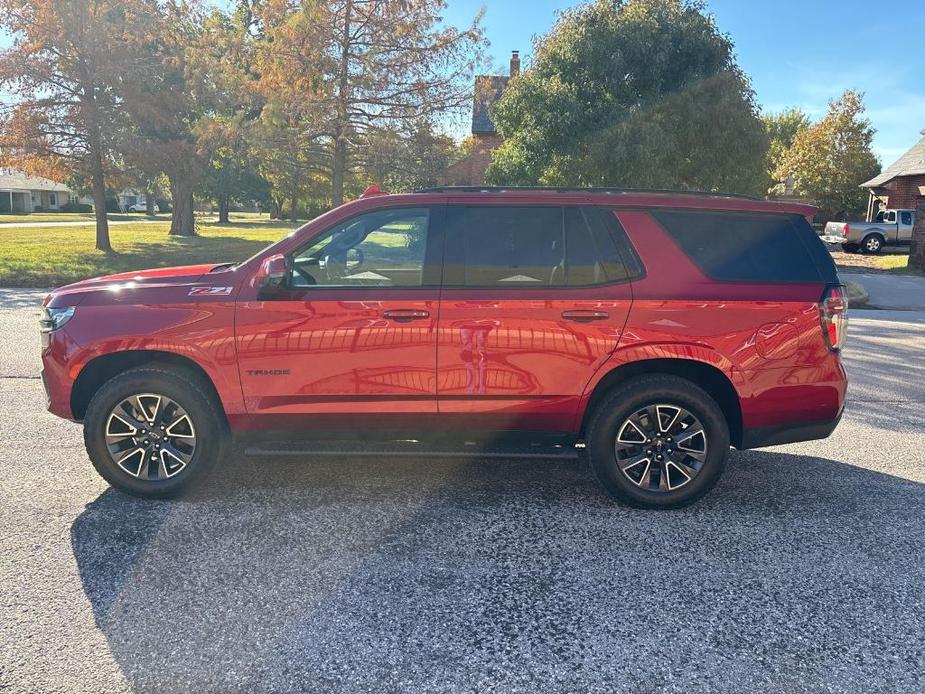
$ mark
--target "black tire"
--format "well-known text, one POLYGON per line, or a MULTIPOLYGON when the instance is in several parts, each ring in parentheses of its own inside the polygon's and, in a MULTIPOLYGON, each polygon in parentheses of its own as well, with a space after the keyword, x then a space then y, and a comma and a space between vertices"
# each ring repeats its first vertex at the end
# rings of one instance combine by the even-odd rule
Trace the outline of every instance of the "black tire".
POLYGON ((879 254, 882 250, 886 240, 879 234, 872 234, 864 238, 860 246, 862 253, 872 255, 879 254))
POLYGON ((845 243, 840 246, 844 252, 851 253, 855 253, 859 252, 860 248, 859 244, 851 243, 845 243))
POLYGON ((683 507, 693 503, 712 489, 723 472, 729 452, 729 428, 722 411, 714 399, 700 387, 682 378, 670 375, 655 374, 632 378, 610 392, 593 413, 586 435, 587 454, 593 473, 606 492, 616 500, 637 508, 668 509, 683 507), (620 429, 630 416, 644 407, 664 404, 683 408, 698 419, 705 433, 705 459, 696 475, 679 488, 669 491, 644 489, 628 477, 617 464, 616 442, 620 429))
POLYGON ((84 437, 86 449, 94 468, 112 486, 126 493, 143 498, 161 498, 173 496, 191 488, 203 478, 211 467, 228 453, 229 435, 221 406, 209 392, 209 388, 193 375, 163 366, 150 366, 132 369, 112 378, 99 389, 90 401, 84 419, 84 437), (195 447, 187 464, 177 473, 164 479, 141 479, 123 470, 113 458, 106 441, 107 427, 111 414, 120 402, 135 395, 150 393, 165 396, 182 407, 195 428, 195 447))

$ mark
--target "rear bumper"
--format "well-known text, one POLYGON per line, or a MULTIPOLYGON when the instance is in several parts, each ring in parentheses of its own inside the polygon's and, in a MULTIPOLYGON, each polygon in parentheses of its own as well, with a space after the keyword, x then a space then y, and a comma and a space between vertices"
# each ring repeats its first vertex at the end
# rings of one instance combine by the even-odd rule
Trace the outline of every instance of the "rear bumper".
POLYGON ((753 389, 750 397, 741 400, 743 420, 741 441, 734 443, 739 450, 826 438, 835 430, 843 414, 847 390, 847 376, 838 354, 830 353, 820 362, 812 367, 757 370, 746 375, 753 389))
POLYGON ((810 423, 779 425, 752 428, 743 430, 742 443, 738 448, 741 450, 821 439, 827 438, 835 430, 841 419, 843 411, 842 409, 834 419, 810 423))

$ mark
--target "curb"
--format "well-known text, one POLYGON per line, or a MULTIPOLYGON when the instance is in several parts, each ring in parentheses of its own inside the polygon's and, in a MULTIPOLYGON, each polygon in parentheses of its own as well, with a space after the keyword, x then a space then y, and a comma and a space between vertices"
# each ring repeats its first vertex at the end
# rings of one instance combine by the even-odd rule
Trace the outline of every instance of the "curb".
POLYGON ((868 302, 870 297, 867 291, 861 283, 853 281, 847 281, 845 282, 847 290, 849 307, 864 307, 868 302))

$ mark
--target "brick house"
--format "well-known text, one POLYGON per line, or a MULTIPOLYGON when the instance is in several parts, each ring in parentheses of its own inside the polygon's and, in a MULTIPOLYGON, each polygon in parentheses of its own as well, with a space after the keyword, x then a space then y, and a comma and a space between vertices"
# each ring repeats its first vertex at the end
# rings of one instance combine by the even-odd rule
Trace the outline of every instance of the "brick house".
POLYGON ((925 129, 921 140, 878 176, 866 182, 861 186, 870 190, 870 199, 868 207, 867 221, 872 221, 876 215, 879 201, 884 209, 915 209, 919 198, 925 197, 925 129))
POLYGON ((497 132, 489 116, 489 109, 502 95, 511 77, 516 77, 520 70, 519 51, 513 51, 510 63, 510 76, 492 75, 483 75, 475 78, 471 131, 473 143, 471 154, 449 167, 439 179, 440 185, 482 185, 485 181, 485 173, 491 161, 493 151, 502 143, 502 138, 497 132))

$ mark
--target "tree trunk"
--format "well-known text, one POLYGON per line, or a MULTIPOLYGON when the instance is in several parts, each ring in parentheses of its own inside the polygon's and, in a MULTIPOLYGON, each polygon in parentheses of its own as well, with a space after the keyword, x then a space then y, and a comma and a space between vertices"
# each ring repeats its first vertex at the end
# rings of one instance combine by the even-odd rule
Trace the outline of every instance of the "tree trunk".
POLYGON ((154 195, 152 191, 149 190, 145 192, 146 202, 146 216, 155 216, 155 200, 154 195))
POLYGON ((282 206, 280 200, 273 198, 271 201, 270 215, 270 219, 280 219, 282 215, 282 206))
POLYGON ((347 140, 348 124, 347 95, 349 87, 350 48, 351 44, 352 0, 346 0, 344 11, 344 21, 341 42, 340 71, 337 98, 337 120, 333 153, 332 194, 332 203, 334 207, 341 205, 344 199, 344 183, 347 165, 347 140))
POLYGON ((292 221, 295 222, 297 221, 297 211, 298 199, 297 194, 293 193, 291 197, 291 205, 290 216, 292 221))
POLYGON ((333 161, 332 188, 332 204, 335 208, 344 202, 344 184, 346 168, 347 149, 346 144, 342 136, 334 142, 333 161))
POLYGON ((171 192, 173 201, 173 209, 169 234, 180 236, 196 236, 193 209, 193 183, 187 176, 170 177, 171 192))
POLYGON ((106 204, 106 192, 102 158, 98 148, 93 147, 93 142, 96 138, 91 138, 92 179, 96 229, 96 248, 109 254, 114 253, 110 240, 106 204))
POLYGON ((925 196, 917 198, 916 209, 916 220, 912 235, 908 267, 920 270, 925 271, 925 196))
POLYGON ((229 224, 230 200, 229 195, 223 195, 218 197, 218 224, 229 224))

